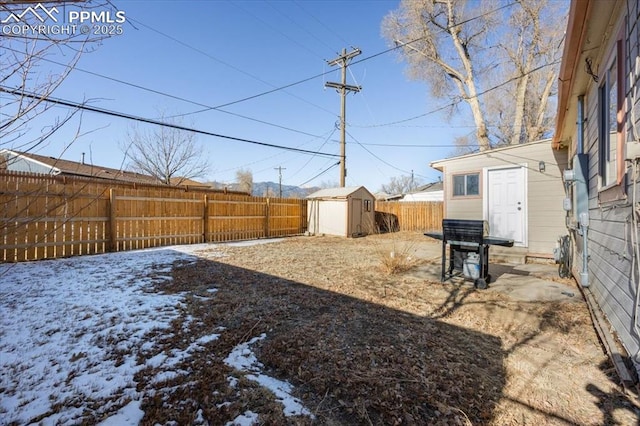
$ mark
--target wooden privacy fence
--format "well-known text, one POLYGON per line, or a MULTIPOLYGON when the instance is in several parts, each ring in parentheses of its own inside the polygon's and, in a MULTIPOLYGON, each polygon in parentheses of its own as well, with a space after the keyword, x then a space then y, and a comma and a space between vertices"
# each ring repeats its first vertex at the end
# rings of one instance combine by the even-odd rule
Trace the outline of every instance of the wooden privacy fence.
POLYGON ((306 200, 254 197, 244 194, 190 187, 173 187, 157 185, 146 185, 81 178, 57 177, 0 171, 0 262, 10 262, 129 250, 170 245, 241 240, 302 234, 306 229, 306 200))
POLYGON ((376 201, 375 208, 376 212, 382 212, 392 214, 396 216, 398 220, 398 224, 401 231, 440 231, 442 227, 443 211, 443 202, 411 202, 389 201, 376 201))

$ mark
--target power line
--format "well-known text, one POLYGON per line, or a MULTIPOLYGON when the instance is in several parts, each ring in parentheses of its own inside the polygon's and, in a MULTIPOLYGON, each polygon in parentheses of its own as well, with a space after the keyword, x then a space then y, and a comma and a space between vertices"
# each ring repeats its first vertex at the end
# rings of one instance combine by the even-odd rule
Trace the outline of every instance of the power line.
MULTIPOLYGON (((455 144, 405 144, 371 143, 359 143, 360 145, 367 146, 393 147, 396 148, 451 148, 459 146, 455 144)), ((478 144, 473 143, 465 146, 478 146, 478 144)))
MULTIPOLYGON (((131 18, 127 18, 137 23, 182 45, 205 55, 238 71, 274 88, 270 90, 220 105, 212 108, 221 108, 250 100, 292 87, 325 76, 333 71, 326 71, 307 78, 305 78, 283 86, 275 87, 271 84, 263 80, 222 61, 214 57, 199 49, 193 47, 171 36, 131 18)), ((359 64, 416 42, 421 40, 425 37, 420 37, 403 43, 399 43, 392 47, 356 61, 352 62, 351 65, 359 64)), ((517 2, 513 2, 500 7, 457 23, 456 27, 517 4, 517 2)), ((327 109, 311 104, 315 107, 320 109, 333 115, 336 115, 327 109)), ((191 112, 187 114, 194 114, 206 111, 206 109, 191 112)), ((303 101, 309 103, 308 101, 298 98, 303 101)), ((289 94, 290 95, 296 97, 295 95, 289 94)))
POLYGON ((293 97, 318 109, 333 115, 334 113, 325 108, 284 90, 285 89, 319 77, 325 74, 316 75, 310 78, 299 81, 293 84, 277 87, 259 77, 245 71, 233 65, 221 60, 198 48, 192 46, 174 37, 141 22, 133 18, 127 17, 127 21, 132 21, 185 47, 203 55, 219 63, 243 74, 266 85, 275 88, 257 95, 251 96, 235 101, 222 104, 215 107, 210 107, 200 110, 192 111, 178 116, 183 116, 195 114, 207 111, 211 109, 217 109, 221 108, 269 94, 278 91, 283 91, 293 97))
MULTIPOLYGON (((288 88, 322 77, 333 71, 326 71, 315 75, 280 87, 276 87, 262 79, 223 61, 215 57, 200 49, 194 47, 176 38, 143 23, 133 18, 127 19, 136 23, 183 46, 195 51, 213 60, 233 69, 258 81, 274 88, 270 90, 229 102, 213 107, 209 107, 202 109, 179 115, 183 116, 195 114, 207 111, 211 109, 217 109, 243 102, 267 95, 279 91, 283 91, 288 88)), ((353 62, 352 65, 358 64, 414 43, 425 38, 421 37, 403 43, 399 43, 392 47, 377 53, 353 62)), ((517 4, 517 2, 513 2, 508 4, 460 22, 456 26, 464 24, 517 4)), ((291 96, 322 110, 332 115, 335 115, 332 111, 312 103, 287 92, 284 92, 291 96)), ((427 114, 424 114, 411 119, 418 118, 427 114)), ((408 119, 399 122, 409 121, 408 119)))
POLYGON ((343 44, 349 45, 353 44, 347 41, 333 30, 326 25, 302 6, 299 1, 294 0, 294 4, 295 4, 304 12, 312 18, 323 27, 333 35, 342 41, 343 44))
MULTIPOLYGON (((293 43, 301 47, 305 50, 313 55, 313 56, 322 58, 322 56, 305 45, 290 37, 286 34, 265 21, 254 14, 241 7, 241 6, 234 2, 233 4, 251 15, 257 20, 261 22, 293 43)), ((324 41, 317 37, 308 30, 293 19, 289 16, 275 7, 271 2, 265 0, 265 3, 279 14, 298 27, 308 34, 317 41, 331 49, 324 41)))
MULTIPOLYGON (((400 172, 409 174, 410 172, 407 171, 399 168, 390 163, 376 155, 357 140, 353 135, 348 132, 346 133, 363 149, 372 156, 381 162, 394 169, 400 171, 400 172)), ((426 177, 426 176, 418 175, 419 176, 427 178, 426 177)))
POLYGON ((337 163, 334 163, 329 167, 313 177, 302 183, 298 185, 300 187, 312 181, 331 170, 332 169, 337 166, 340 165, 340 162, 335 162, 337 163))
MULTIPOLYGON (((317 138, 321 138, 323 136, 315 135, 310 133, 284 126, 225 110, 185 98, 155 89, 150 88, 102 74, 77 67, 73 67, 73 71, 78 71, 138 89, 191 104, 204 107, 208 110, 213 110, 248 120, 300 134, 317 138)), ((61 66, 68 67, 68 64, 63 63, 46 58, 38 58, 41 60, 61 66)), ((17 53, 21 53, 20 51, 7 47, 6 50, 13 51, 17 53)), ((171 118, 183 115, 185 114, 180 114, 166 117, 164 118, 171 118)))
POLYGON ((39 99, 43 101, 59 105, 93 112, 130 120, 152 124, 189 132, 226 139, 268 147, 303 153, 328 157, 339 157, 339 155, 295 148, 242 138, 219 134, 211 132, 174 124, 132 115, 110 110, 94 107, 87 105, 48 96, 42 97, 42 95, 35 94, 0 86, 0 91, 19 96, 26 97, 32 99, 39 99))
MULTIPOLYGON (((290 178, 296 175, 301 171, 306 168, 307 165, 312 161, 314 157, 313 156, 307 160, 297 171, 290 175, 290 178)), ((337 129, 335 126, 329 135, 320 146, 318 150, 322 149, 324 146, 330 139, 333 135, 337 129)))
MULTIPOLYGON (((405 119, 387 123, 368 125, 360 125, 349 123, 350 127, 367 128, 385 127, 410 121, 430 115, 445 109, 453 107, 466 100, 461 98, 460 98, 452 102, 422 114, 405 119)), ((478 98, 486 94, 518 79, 538 71, 549 66, 557 65, 561 62, 558 60, 545 64, 541 65, 533 69, 526 73, 511 78, 503 82, 476 94, 474 97, 478 98)), ((470 97, 466 99, 473 98, 470 97)))
MULTIPOLYGON (((284 154, 283 152, 278 152, 278 153, 262 158, 258 160, 225 169, 220 170, 216 170, 213 174, 214 176, 220 174, 230 171, 236 170, 247 167, 270 160, 276 157, 278 157, 284 154)), ((325 133, 321 136, 325 138, 325 135, 329 134, 328 139, 335 132, 335 128, 325 133)), ((298 145, 296 146, 300 147, 308 144, 317 138, 311 140, 298 145)), ((326 138, 320 147, 316 150, 319 151, 323 148, 326 143, 326 138)), ((268 170, 276 164, 273 164, 259 171, 268 170)), ((305 165, 312 161, 315 157, 313 154, 309 159, 305 165)), ((283 162, 288 162, 292 159, 287 159, 283 162)), ((294 173, 295 176, 300 170, 298 172, 294 173)))

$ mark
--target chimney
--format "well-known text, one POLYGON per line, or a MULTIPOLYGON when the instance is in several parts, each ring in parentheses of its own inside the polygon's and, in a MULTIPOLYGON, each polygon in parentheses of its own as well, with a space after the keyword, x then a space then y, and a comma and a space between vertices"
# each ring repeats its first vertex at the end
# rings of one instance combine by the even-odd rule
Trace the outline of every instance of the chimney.
POLYGON ((82 152, 82 158, 81 162, 84 166, 85 162, 85 152, 82 152))

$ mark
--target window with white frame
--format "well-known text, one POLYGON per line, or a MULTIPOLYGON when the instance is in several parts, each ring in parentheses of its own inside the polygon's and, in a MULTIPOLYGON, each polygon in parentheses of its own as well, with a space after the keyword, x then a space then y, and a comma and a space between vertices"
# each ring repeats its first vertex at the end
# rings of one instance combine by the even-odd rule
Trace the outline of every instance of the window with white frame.
POLYGON ((479 173, 471 173, 473 174, 457 175, 453 175, 453 197, 462 196, 468 196, 479 195, 479 173))
POLYGON ((621 151, 624 141, 623 129, 624 125, 624 81, 622 77, 624 69, 623 42, 620 36, 614 44, 603 74, 601 76, 598 97, 599 159, 600 188, 606 188, 620 183, 622 179, 622 169, 621 164, 623 160, 621 151))

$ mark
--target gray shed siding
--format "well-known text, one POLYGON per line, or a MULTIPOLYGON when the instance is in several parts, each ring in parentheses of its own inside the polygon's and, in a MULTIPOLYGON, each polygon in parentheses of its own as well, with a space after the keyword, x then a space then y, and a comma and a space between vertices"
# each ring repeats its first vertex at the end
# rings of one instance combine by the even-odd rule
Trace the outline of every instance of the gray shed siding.
MULTIPOLYGON (((598 84, 591 81, 585 94, 585 115, 587 119, 585 126, 584 151, 589 157, 588 177, 589 181, 589 212, 590 218, 588 244, 589 261, 588 266, 590 287, 595 299, 630 355, 635 356, 640 349, 640 344, 634 330, 634 317, 636 286, 632 272, 633 246, 631 242, 633 229, 631 222, 633 210, 630 204, 633 188, 631 168, 627 167, 626 192, 628 199, 606 204, 599 201, 599 177, 598 84)), ((626 14, 627 6, 630 13, 626 35, 625 49, 634 59, 638 54, 638 5, 636 0, 627 0, 627 5, 623 4, 616 22, 620 23, 626 14)), ((632 103, 632 91, 635 91, 636 130, 640 124, 640 101, 637 95, 640 87, 636 77, 635 87, 629 86, 629 60, 625 65, 625 94, 628 106, 632 103)), ((574 273, 582 270, 582 236, 575 234, 574 273)), ((594 63, 603 63, 610 50, 613 39, 609 38, 602 43, 603 48, 594 63)), ((626 141, 633 140, 630 109, 627 107, 626 141)), ((613 29, 612 34, 616 35, 617 31, 613 29)))
POLYGON ((525 165, 525 175, 527 198, 527 249, 528 253, 551 255, 559 235, 566 234, 565 221, 566 214, 562 204, 565 194, 561 173, 567 168, 567 150, 552 150, 550 139, 527 144, 493 150, 486 152, 434 162, 434 165, 442 164, 444 168, 445 190, 445 217, 451 218, 470 219, 483 218, 483 178, 483 170, 497 167, 525 165), (475 173, 480 173, 480 195, 471 197, 453 197, 453 175, 475 173), (539 170, 539 161, 544 161, 546 169, 542 174, 539 170))

